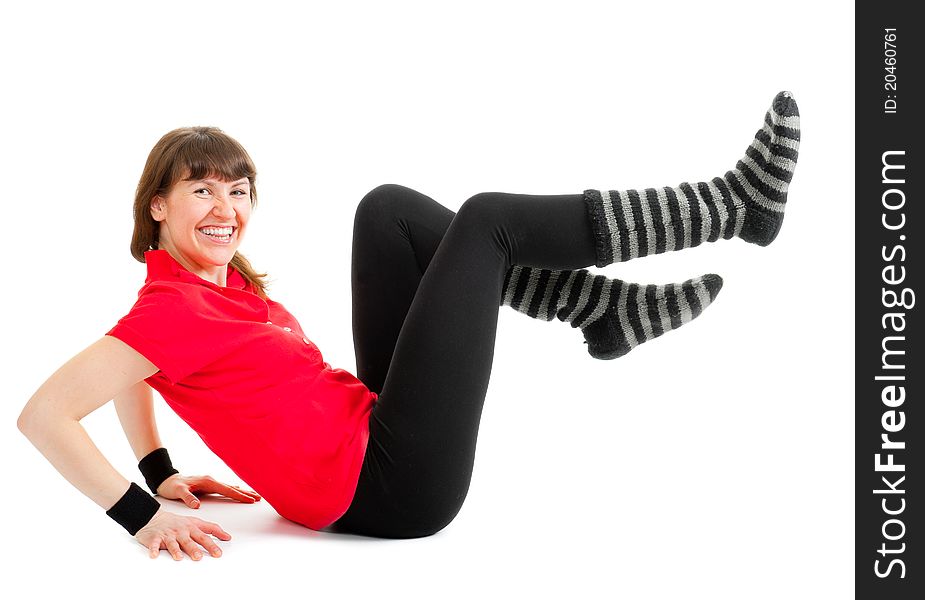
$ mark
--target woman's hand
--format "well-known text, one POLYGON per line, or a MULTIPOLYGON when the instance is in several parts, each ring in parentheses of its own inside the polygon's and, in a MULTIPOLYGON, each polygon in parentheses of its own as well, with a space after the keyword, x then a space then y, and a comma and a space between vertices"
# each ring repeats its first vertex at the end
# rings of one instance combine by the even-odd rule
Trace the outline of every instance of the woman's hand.
POLYGON ((160 509, 148 523, 134 535, 135 539, 147 548, 152 559, 158 557, 160 549, 167 549, 175 560, 182 560, 183 550, 194 560, 200 560, 202 556, 199 545, 203 546, 214 558, 221 557, 221 550, 208 534, 212 534, 225 541, 231 540, 231 535, 224 531, 219 525, 196 518, 176 514, 160 509))
POLYGON ((168 499, 182 500, 188 507, 197 509, 201 506, 196 494, 204 494, 215 493, 243 503, 253 503, 262 499, 257 493, 249 490, 244 490, 236 486, 227 485, 219 482, 208 476, 183 476, 179 474, 174 474, 162 482, 157 489, 157 494, 162 497, 168 499))

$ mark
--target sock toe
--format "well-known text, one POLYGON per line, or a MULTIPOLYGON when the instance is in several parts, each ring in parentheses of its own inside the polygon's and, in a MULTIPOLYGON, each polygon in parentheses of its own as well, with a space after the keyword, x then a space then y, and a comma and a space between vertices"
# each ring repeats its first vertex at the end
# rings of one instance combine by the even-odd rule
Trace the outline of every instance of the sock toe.
POLYGON ((713 273, 699 277, 690 279, 680 284, 678 292, 678 305, 680 309, 680 316, 682 324, 686 324, 701 314, 711 304, 715 297, 711 289, 717 293, 722 284, 721 278, 713 273))
POLYGON ((781 91, 775 97, 772 105, 775 113, 784 117, 799 116, 797 104, 791 92, 787 91, 781 91))
POLYGON ((723 286, 723 280, 718 274, 706 274, 701 277, 702 282, 708 293, 711 302, 716 298, 723 286))

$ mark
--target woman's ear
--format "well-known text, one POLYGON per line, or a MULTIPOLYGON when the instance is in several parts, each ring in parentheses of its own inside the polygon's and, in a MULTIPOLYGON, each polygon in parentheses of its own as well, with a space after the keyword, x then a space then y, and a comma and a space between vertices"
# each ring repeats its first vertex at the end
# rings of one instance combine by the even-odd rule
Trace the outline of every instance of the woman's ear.
POLYGON ((160 221, 164 220, 165 204, 166 200, 160 196, 156 196, 152 198, 150 205, 150 214, 155 221, 160 221))

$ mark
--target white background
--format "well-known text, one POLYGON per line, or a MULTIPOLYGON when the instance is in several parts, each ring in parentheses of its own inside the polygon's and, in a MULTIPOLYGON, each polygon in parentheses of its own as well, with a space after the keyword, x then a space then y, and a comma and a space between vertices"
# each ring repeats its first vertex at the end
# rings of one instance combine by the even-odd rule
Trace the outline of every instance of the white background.
MULTIPOLYGON (((4 208, 0 255, 4 256, 2 454, 5 458, 3 585, 37 595, 89 593, 98 598, 242 594, 372 598, 474 597, 492 590, 513 595, 646 598, 846 598, 853 588, 853 150, 853 14, 835 2, 556 3, 528 2, 286 4, 241 2, 31 3, 5 10, 0 41, 3 69, 0 155, 4 208), (634 282, 663 284, 712 271, 726 282, 717 301, 697 320, 612 362, 588 357, 579 330, 501 309, 494 363, 469 497, 455 521, 430 539, 389 541, 315 532, 280 518, 265 501, 252 506, 207 500, 197 512, 161 498, 172 511, 217 522, 233 535, 221 558, 175 563, 165 551, 156 560, 59 474, 14 426, 21 407, 56 368, 104 334, 132 305, 146 270, 129 255, 132 195, 148 152, 161 135, 180 125, 217 125, 243 143, 257 163, 259 202, 241 251, 273 280, 269 294, 289 307, 332 365, 355 372, 350 323, 350 243, 355 205, 369 189, 387 181, 416 188, 455 210, 476 192, 577 193, 588 187, 619 189, 664 186, 721 175, 741 157, 778 90, 793 91, 802 115, 803 140, 782 233, 767 249, 734 240, 608 266, 602 273, 634 282)), ((156 395, 159 431, 180 471, 242 483, 156 395)), ((110 402, 81 422, 102 452, 123 476, 144 483, 110 402)))

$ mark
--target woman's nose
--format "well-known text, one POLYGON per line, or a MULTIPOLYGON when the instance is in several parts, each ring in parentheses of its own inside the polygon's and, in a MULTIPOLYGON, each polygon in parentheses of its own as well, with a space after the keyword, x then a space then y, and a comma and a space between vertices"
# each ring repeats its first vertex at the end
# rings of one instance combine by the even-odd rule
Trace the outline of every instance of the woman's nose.
POLYGON ((213 210, 216 214, 233 216, 235 213, 231 199, 227 196, 220 194, 215 194, 215 205, 213 210))

